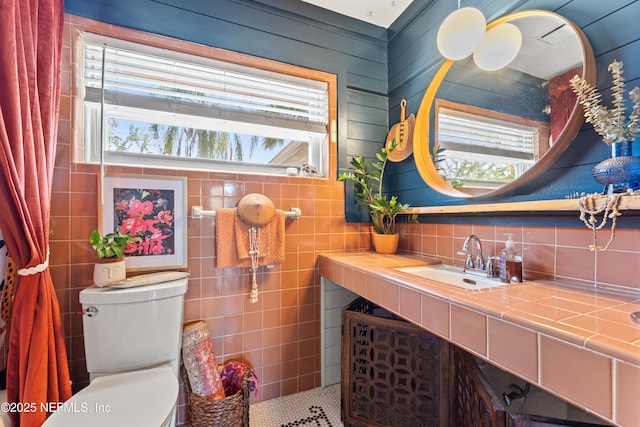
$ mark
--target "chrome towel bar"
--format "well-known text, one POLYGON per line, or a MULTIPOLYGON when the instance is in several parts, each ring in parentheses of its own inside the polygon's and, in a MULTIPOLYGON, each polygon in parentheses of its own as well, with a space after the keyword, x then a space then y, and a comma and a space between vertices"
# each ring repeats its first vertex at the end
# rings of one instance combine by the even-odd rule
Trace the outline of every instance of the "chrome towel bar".
MULTIPOLYGON (((191 217, 197 219, 201 218, 205 216, 211 216, 216 217, 216 210, 205 210, 200 206, 192 206, 191 213, 192 213, 191 217)), ((286 218, 298 219, 301 215, 301 210, 298 208, 292 208, 288 211, 284 211, 286 218)))

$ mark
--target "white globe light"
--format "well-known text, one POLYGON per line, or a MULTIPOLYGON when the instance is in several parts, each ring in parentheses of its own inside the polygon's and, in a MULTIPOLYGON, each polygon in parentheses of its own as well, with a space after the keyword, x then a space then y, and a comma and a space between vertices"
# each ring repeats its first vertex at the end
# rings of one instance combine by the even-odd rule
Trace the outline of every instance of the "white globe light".
POLYGON ((452 13, 444 20, 439 29, 437 35, 437 46, 439 51, 445 58, 453 60, 459 60, 467 57, 476 50, 482 41, 486 30, 486 19, 480 10, 472 7, 465 7, 457 10, 452 13))
POLYGON ((481 69, 487 71, 495 71, 504 67, 511 63, 519 53, 522 43, 522 36, 520 31, 516 25, 505 23, 497 26, 491 29, 487 32, 483 41, 473 55, 474 63, 481 69))

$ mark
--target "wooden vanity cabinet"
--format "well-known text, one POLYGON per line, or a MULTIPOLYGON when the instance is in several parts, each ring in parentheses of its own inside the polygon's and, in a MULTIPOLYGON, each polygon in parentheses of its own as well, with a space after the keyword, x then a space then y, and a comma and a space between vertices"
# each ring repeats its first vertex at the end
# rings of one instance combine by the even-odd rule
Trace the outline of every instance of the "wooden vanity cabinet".
POLYGON ((372 427, 395 426, 428 427, 448 427, 448 388, 449 346, 448 342, 412 324, 401 319, 363 298, 359 298, 343 310, 342 363, 342 419, 345 426, 372 427))
MULTIPOLYGON (((410 426, 415 427, 548 427, 552 426, 589 427, 603 426, 595 418, 574 407, 566 410, 566 414, 579 414, 576 419, 589 421, 571 421, 540 416, 517 413, 518 405, 512 401, 508 409, 502 395, 512 382, 524 383, 523 381, 473 356, 469 353, 421 328, 398 317, 364 298, 358 298, 342 310, 342 421, 346 427, 410 426)), ((548 415, 553 413, 549 406, 566 405, 563 401, 537 388, 535 393, 528 395, 531 399, 542 397, 546 400, 540 404, 548 415)))
POLYGON ((474 359, 467 353, 455 346, 450 345, 450 359, 451 363, 450 372, 450 426, 499 427, 505 427, 507 413, 500 399, 496 396, 491 387, 480 371, 474 359))
MULTIPOLYGON (((504 399, 497 395, 492 384, 485 376, 480 367, 477 359, 467 352, 455 346, 450 344, 450 426, 462 427, 550 427, 554 426, 577 427, 587 427, 606 426, 610 424, 600 424, 589 422, 575 421, 522 413, 518 413, 513 410, 507 410, 504 399)), ((596 423, 595 418, 584 413, 584 417, 593 418, 596 423)), ((574 407, 573 412, 583 412, 574 407)), ((556 402, 561 402, 556 398, 551 398, 556 402)))

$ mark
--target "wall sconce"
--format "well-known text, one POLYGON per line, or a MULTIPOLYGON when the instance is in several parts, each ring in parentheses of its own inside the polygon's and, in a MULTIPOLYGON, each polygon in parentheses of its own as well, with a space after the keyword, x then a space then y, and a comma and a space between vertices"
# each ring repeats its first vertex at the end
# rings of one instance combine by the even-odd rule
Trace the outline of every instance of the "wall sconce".
POLYGON ((508 65, 516 57, 520 50, 522 43, 522 35, 517 26, 509 23, 503 23, 489 30, 484 37, 480 45, 473 54, 473 58, 476 65, 481 69, 487 71, 496 71, 508 65))
POLYGON ((470 7, 460 8, 460 0, 458 0, 458 9, 445 18, 440 27, 437 34, 437 47, 441 54, 446 58, 452 60, 459 60, 467 57, 473 53, 480 45, 485 35, 486 27, 486 20, 482 12, 476 8, 470 7))

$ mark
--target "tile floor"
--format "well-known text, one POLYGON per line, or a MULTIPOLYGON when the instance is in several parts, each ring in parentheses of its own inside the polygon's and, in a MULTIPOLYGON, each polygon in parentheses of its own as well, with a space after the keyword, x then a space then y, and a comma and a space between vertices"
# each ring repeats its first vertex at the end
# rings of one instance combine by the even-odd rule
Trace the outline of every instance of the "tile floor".
POLYGON ((340 384, 335 384, 327 387, 322 387, 278 398, 268 400, 250 405, 250 427, 302 427, 307 426, 312 427, 343 427, 340 414, 340 384))

